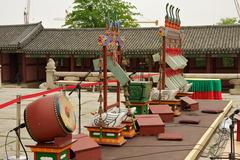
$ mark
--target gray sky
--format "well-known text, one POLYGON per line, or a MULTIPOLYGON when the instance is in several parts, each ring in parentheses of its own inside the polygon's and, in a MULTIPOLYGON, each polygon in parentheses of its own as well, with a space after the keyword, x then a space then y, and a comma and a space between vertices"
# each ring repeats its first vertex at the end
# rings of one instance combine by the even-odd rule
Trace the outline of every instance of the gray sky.
MULTIPOLYGON (((169 2, 171 4, 181 9, 180 16, 182 21, 182 25, 212 25, 217 23, 221 18, 232 17, 237 17, 237 12, 234 5, 234 0, 124 0, 130 2, 137 7, 137 11, 143 14, 143 16, 136 19, 148 21, 151 20, 159 20, 161 26, 164 22, 165 10, 165 4, 169 2)), ((65 10, 71 10, 72 6, 73 0, 31 0, 30 21, 32 23, 42 21, 44 27, 49 28, 60 28, 63 24, 63 18, 65 15, 65 10)), ((13 24, 19 24, 23 23, 23 13, 26 6, 27 0, 0 0, 0 25, 13 24)), ((144 26, 155 26, 154 24, 144 26)))

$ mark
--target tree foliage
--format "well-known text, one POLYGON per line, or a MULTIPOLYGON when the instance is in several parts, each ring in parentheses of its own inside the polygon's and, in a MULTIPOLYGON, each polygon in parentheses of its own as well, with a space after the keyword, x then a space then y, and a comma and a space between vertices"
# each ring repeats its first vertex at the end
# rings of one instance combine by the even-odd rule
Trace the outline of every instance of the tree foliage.
POLYGON ((230 25, 237 24, 237 18, 233 17, 234 18, 222 18, 221 17, 220 22, 216 23, 219 25, 230 25))
POLYGON ((73 10, 67 16, 65 22, 65 26, 67 26, 70 28, 101 28, 106 26, 106 17, 110 20, 117 20, 121 22, 121 26, 126 27, 137 27, 138 25, 133 17, 141 14, 133 11, 137 8, 129 2, 125 2, 121 0, 75 0, 73 10))

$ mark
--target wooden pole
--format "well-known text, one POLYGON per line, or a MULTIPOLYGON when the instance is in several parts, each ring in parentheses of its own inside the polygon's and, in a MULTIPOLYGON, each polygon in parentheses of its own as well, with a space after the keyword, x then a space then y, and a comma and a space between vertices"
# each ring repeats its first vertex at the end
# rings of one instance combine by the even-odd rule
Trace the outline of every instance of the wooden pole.
MULTIPOLYGON (((117 86, 116 90, 117 94, 117 103, 118 103, 117 107, 120 107, 120 83, 121 82, 117 81, 117 86)), ((118 63, 120 64, 121 60, 121 56, 120 53, 121 55, 121 50, 120 45, 117 50, 118 63)))
POLYGON ((103 90, 104 102, 104 106, 103 104, 104 108, 104 112, 108 111, 107 110, 107 91, 108 87, 107 78, 107 48, 105 45, 103 48, 103 54, 104 52, 103 59, 103 79, 104 77, 103 82, 103 90))
POLYGON ((161 85, 161 89, 165 89, 165 77, 166 63, 165 58, 166 60, 166 54, 165 50, 166 44, 166 38, 167 37, 163 36, 163 47, 162 48, 163 50, 162 55, 163 53, 162 58, 162 63, 160 63, 160 66, 163 66, 161 67, 162 71, 161 69, 162 75, 162 79, 161 77, 162 82, 161 85))

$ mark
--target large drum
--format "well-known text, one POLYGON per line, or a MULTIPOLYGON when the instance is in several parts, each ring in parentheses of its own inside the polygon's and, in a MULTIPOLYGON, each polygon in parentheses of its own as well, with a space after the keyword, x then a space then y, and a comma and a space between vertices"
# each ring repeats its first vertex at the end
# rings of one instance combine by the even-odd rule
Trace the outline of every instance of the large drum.
POLYGON ((54 138, 59 137, 63 137, 71 133, 75 130, 76 126, 76 118, 73 106, 70 102, 64 95, 60 94, 61 95, 52 95, 43 97, 38 99, 27 106, 24 112, 24 118, 27 130, 32 138, 34 140, 41 143, 44 142, 49 142, 54 140, 54 138))

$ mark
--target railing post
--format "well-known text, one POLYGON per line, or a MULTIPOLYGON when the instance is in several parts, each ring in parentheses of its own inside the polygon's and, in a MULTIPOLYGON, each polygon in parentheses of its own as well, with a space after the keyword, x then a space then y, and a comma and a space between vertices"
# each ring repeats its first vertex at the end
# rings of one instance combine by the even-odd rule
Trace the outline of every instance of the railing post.
MULTIPOLYGON (((17 102, 16 115, 16 126, 19 126, 21 122, 21 101, 20 97, 22 96, 18 95, 15 97, 18 97, 16 98, 20 100, 17 102)), ((16 159, 19 159, 20 157, 20 143, 18 137, 16 137, 16 159)), ((19 136, 20 138, 20 130, 19 128, 16 132, 17 132, 19 136)))
POLYGON ((54 73, 57 71, 55 70, 56 68, 54 60, 53 60, 51 57, 48 61, 46 68, 46 78, 47 88, 50 89, 54 88, 57 86, 54 84, 55 80, 54 73))
POLYGON ((2 77, 1 79, 2 69, 1 70, 2 66, 0 65, 0 89, 2 86, 2 77))

